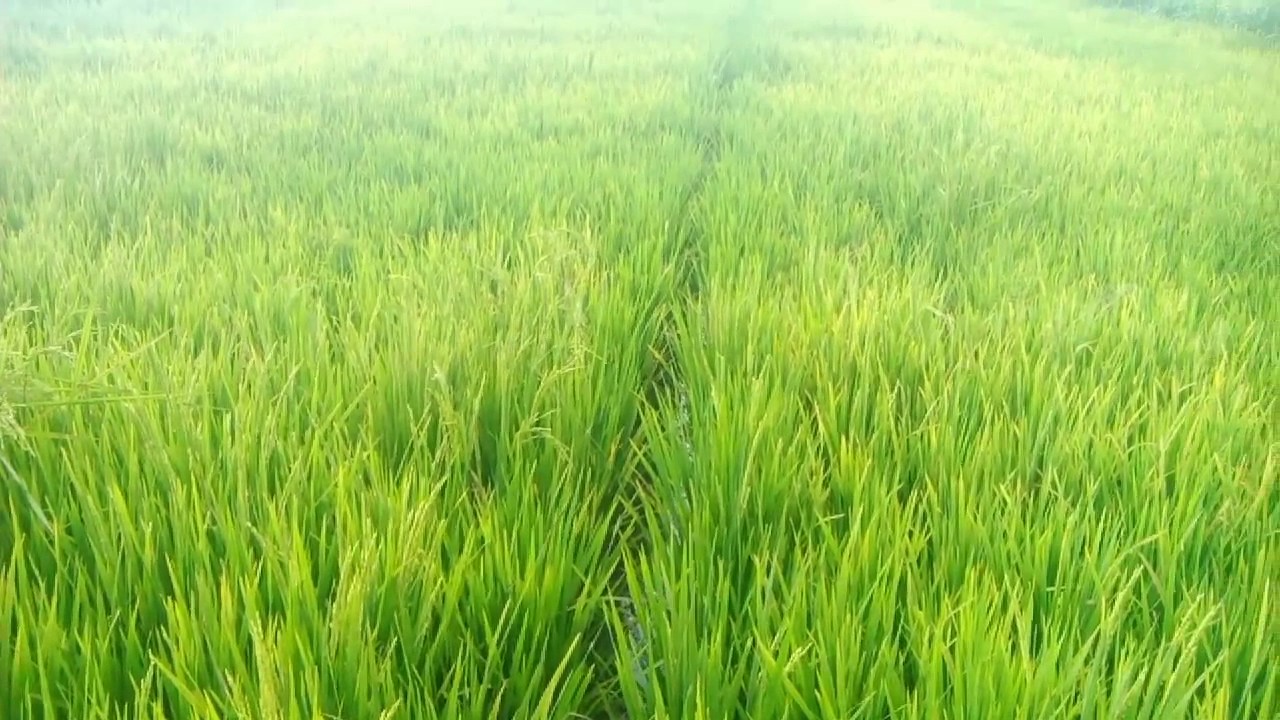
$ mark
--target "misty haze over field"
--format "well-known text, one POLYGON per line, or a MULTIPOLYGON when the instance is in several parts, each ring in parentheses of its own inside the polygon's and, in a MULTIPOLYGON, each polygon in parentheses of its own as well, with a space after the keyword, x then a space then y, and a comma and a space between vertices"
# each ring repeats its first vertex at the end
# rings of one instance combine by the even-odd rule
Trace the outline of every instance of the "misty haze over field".
POLYGON ((1280 4, 1273 0, 543 0, 6 1, 0 8, 0 718, 389 718, 1266 719, 1280 714, 1280 488, 1280 4))

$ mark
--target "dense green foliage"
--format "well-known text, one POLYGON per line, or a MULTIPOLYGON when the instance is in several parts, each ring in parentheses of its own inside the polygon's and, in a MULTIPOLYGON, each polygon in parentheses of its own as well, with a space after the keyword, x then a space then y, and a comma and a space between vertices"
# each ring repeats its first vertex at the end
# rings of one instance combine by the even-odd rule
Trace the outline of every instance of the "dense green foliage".
POLYGON ((1280 437, 1276 430, 1280 383, 1280 55, 1221 28, 1130 18, 1081 3, 1001 2, 469 2, 381 2, 244 6, 235 13, 30 9, 5 15, 0 63, 0 715, 15 718, 1209 718, 1274 718, 1280 708, 1280 437))
POLYGON ((1280 0, 1095 0, 1103 4, 1154 13, 1174 18, 1213 22, 1260 32, 1280 41, 1280 0))

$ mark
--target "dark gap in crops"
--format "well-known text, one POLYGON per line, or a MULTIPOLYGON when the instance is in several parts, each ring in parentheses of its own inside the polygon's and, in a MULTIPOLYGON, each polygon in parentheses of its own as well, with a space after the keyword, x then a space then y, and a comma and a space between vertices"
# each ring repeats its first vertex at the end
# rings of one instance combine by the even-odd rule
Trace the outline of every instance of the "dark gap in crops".
MULTIPOLYGON (((668 227, 669 266, 673 272, 673 287, 670 296, 655 309, 653 345, 649 350, 651 362, 639 393, 642 403, 629 431, 630 457, 621 465, 632 473, 627 496, 618 500, 627 511, 620 514, 610 542, 613 557, 622 557, 628 550, 639 550, 649 544, 641 508, 655 481, 649 457, 651 450, 643 417, 645 412, 685 406, 689 402, 684 370, 677 352, 686 318, 703 291, 706 279, 708 231, 699 211, 709 182, 720 164, 725 143, 725 103, 742 79, 762 64, 769 73, 783 67, 775 54, 767 57, 742 42, 747 24, 753 22, 759 9, 758 0, 747 0, 726 25, 727 42, 713 57, 704 83, 695 86, 691 102, 697 110, 684 129, 700 156, 697 169, 684 187, 668 227)), ((633 642, 643 657, 644 629, 632 608, 624 565, 619 561, 613 568, 609 584, 611 596, 620 599, 623 619, 633 642)), ((611 631, 602 633, 596 651, 603 681, 617 684, 618 639, 611 631)), ((632 670, 644 673, 646 660, 640 657, 641 666, 632 670)), ((669 432, 681 432, 682 428, 670 427, 669 432)))
MULTIPOLYGON (((655 345, 651 350, 654 362, 640 392, 646 408, 657 409, 679 401, 684 393, 684 371, 677 354, 680 329, 691 306, 700 296, 705 283, 707 231, 698 216, 698 208, 710 179, 721 159, 723 146, 723 126, 722 117, 724 98, 732 92, 747 70, 746 62, 736 45, 731 44, 715 56, 708 77, 709 82, 699 90, 694 102, 702 108, 704 122, 696 123, 690 128, 691 138, 698 149, 700 160, 697 170, 684 188, 669 227, 670 264, 674 271, 674 290, 668 302, 659 307, 655 345)), ((642 422, 638 416, 632 430, 633 446, 642 458, 648 452, 642 422)), ((642 488, 651 485, 647 462, 636 463, 637 480, 642 488)), ((735 17, 730 23, 731 31, 741 20, 735 17)))

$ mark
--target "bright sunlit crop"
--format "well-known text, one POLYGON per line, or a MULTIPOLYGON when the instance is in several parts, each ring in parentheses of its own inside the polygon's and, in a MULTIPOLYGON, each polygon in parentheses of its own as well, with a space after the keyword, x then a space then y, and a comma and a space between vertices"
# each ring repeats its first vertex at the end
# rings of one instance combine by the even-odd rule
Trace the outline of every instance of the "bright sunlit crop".
POLYGON ((43 3, 21 0, 0 7, 0 717, 20 719, 912 719, 1269 720, 1280 709, 1280 48, 1251 30, 1064 0, 713 0, 448 0, 43 3))

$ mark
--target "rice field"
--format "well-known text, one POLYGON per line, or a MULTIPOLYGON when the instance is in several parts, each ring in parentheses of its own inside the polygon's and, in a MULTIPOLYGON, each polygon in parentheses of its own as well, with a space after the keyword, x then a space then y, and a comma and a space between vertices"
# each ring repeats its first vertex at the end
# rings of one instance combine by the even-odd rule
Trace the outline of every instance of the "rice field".
POLYGON ((14 0, 0 8, 0 717, 13 718, 513 719, 1056 718, 1267 720, 1280 711, 1280 50, 1244 32, 1063 0, 396 1, 48 4, 14 0))

